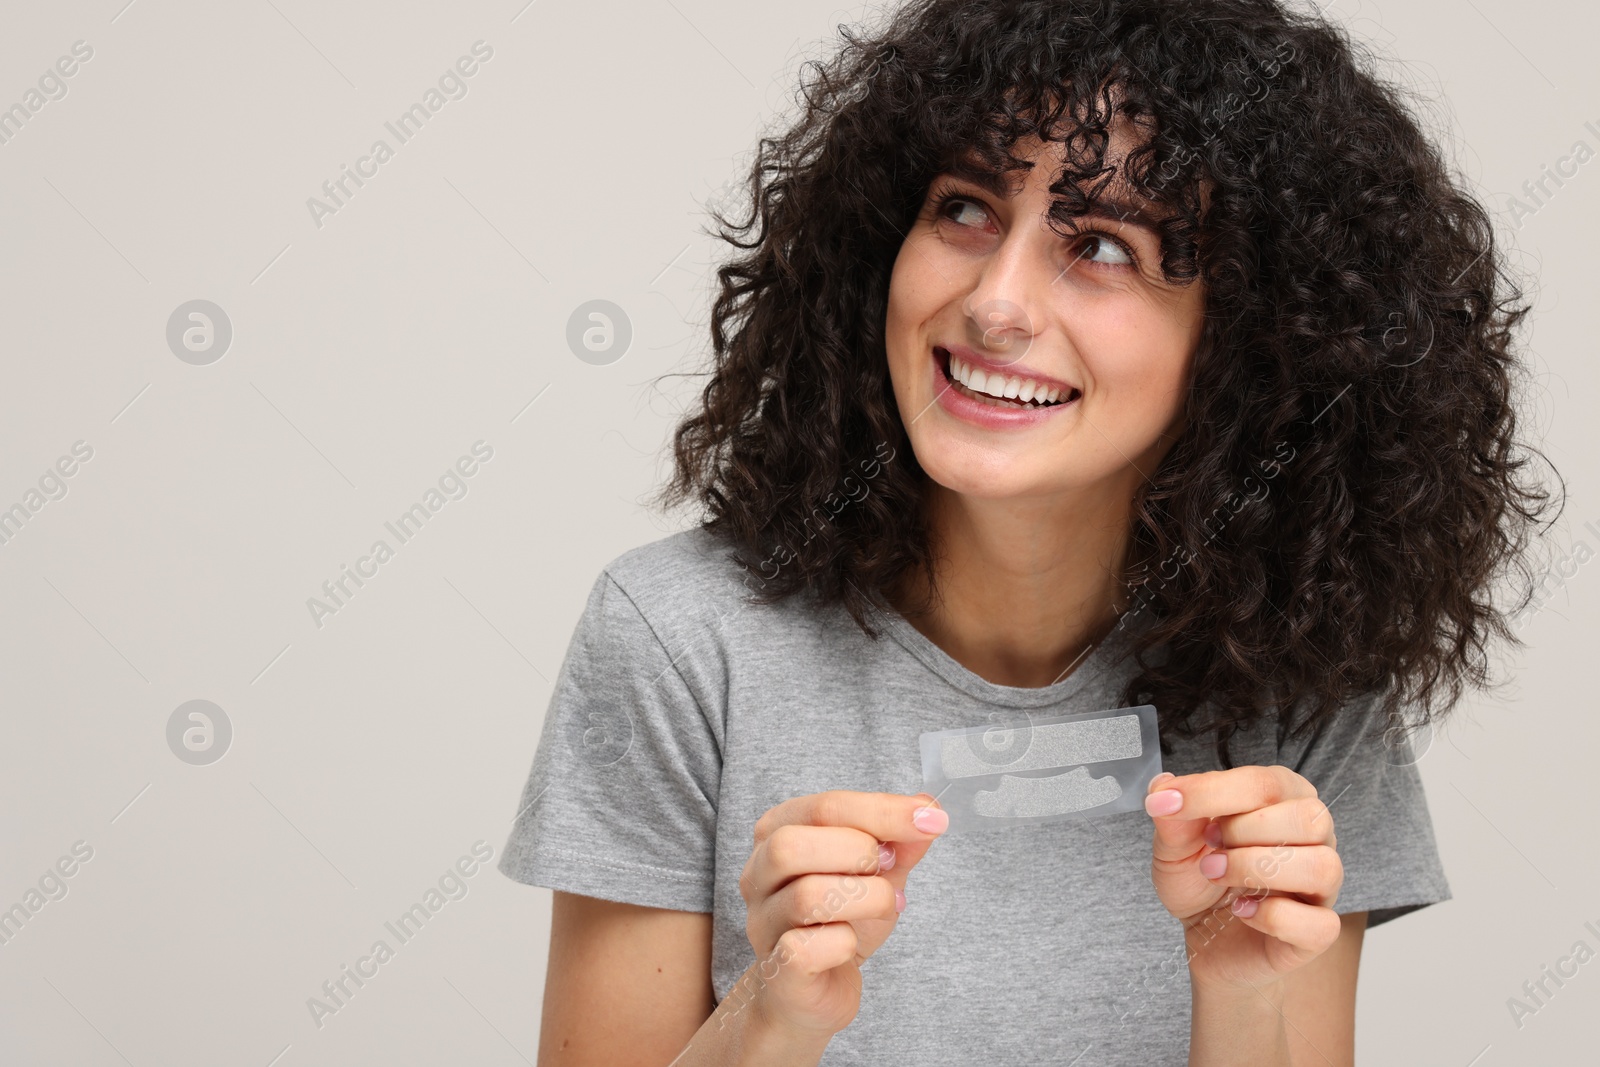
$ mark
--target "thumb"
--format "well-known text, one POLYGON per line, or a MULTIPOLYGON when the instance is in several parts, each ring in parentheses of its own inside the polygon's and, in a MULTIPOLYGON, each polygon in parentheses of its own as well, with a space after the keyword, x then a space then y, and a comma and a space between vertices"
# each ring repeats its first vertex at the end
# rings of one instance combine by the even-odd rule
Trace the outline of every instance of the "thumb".
POLYGON ((1204 818, 1184 818, 1182 814, 1182 791, 1162 787, 1179 777, 1171 772, 1163 772, 1153 778, 1147 787, 1145 806, 1154 823, 1154 859, 1166 861, 1175 861, 1191 858, 1204 843, 1203 832, 1210 819, 1204 818))
MULTIPOLYGON (((898 888, 904 889, 906 876, 922 859, 939 838, 932 838, 919 841, 897 841, 885 842, 894 851, 893 866, 890 870, 880 872, 898 888)), ((930 810, 939 812, 947 820, 948 816, 931 794, 921 793, 916 795, 917 799, 930 810)))

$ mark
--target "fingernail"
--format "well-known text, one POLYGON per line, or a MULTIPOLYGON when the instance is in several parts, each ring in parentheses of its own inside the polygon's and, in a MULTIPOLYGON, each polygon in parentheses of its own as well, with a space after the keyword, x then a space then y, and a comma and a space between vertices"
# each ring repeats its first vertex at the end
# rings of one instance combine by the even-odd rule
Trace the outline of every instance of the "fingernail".
POLYGON ((1257 898, 1246 896, 1241 896, 1233 901, 1231 907, 1232 912, 1241 917, 1247 918, 1255 914, 1259 906, 1257 898))
POLYGON ((1183 801, 1182 794, 1176 790, 1162 790, 1151 794, 1146 798, 1145 806, 1148 813, 1155 816, 1161 816, 1173 814, 1181 809, 1183 801))
POLYGON ((896 905, 897 914, 903 912, 906 906, 906 899, 903 891, 896 889, 895 893, 896 905))
POLYGON ((880 872, 892 869, 895 863, 895 852, 892 846, 887 843, 880 843, 879 848, 879 856, 878 869, 880 872))
POLYGON ((1173 772, 1162 772, 1153 778, 1150 782, 1148 788, 1152 789, 1157 785, 1167 780, 1177 777, 1173 772))
POLYGON ((917 829, 927 833, 940 833, 947 829, 949 824, 949 817, 947 812, 941 809, 933 808, 920 808, 913 815, 913 824, 917 829))
POLYGON ((1222 832, 1219 825, 1213 822, 1207 824, 1203 831, 1203 837, 1207 844, 1214 848, 1220 847, 1222 843, 1222 832))
POLYGON ((1214 852, 1201 859, 1198 866, 1201 874, 1208 879, 1216 879, 1224 875, 1227 869, 1227 859, 1226 854, 1219 852, 1214 852))

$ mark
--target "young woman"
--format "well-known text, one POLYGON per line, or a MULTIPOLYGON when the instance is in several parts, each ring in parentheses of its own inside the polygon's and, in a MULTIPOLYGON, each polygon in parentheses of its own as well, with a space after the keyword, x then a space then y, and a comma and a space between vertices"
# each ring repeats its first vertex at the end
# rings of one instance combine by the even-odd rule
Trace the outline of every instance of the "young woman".
POLYGON ((678 428, 668 502, 697 498, 702 524, 618 556, 598 577, 566 655, 501 871, 556 890, 540 1064, 1351 1064, 1358 955, 1366 929, 1449 896, 1406 726, 1433 721, 1486 679, 1487 644, 1514 638, 1489 593, 1521 557, 1549 496, 1518 478, 1512 332, 1524 312, 1487 220, 1409 114, 1334 27, 1266 0, 918 0, 808 74, 803 112, 785 136, 763 141, 751 175, 752 215, 722 234, 744 254, 720 270, 704 405, 678 428), (948 813, 922 785, 921 733, 1150 704, 1158 708, 1164 773, 1145 785, 1144 810, 947 834, 948 813))

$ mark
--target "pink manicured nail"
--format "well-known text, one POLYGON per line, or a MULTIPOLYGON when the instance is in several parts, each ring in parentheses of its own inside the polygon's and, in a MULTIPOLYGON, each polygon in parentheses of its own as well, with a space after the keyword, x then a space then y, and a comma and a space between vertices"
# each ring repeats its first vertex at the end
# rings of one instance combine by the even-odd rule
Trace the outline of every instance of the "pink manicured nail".
POLYGON ((896 888, 895 894, 896 904, 896 909, 897 913, 904 912, 906 905, 906 900, 904 892, 896 888))
POLYGON ((1182 794, 1175 790, 1162 790, 1151 794, 1146 798, 1145 805, 1147 812, 1154 816, 1161 816, 1173 814, 1181 809, 1183 801, 1182 794))
POLYGON ((1199 869, 1201 874, 1208 879, 1216 879, 1222 877, 1227 871, 1227 857, 1225 853, 1216 852, 1203 857, 1199 862, 1199 869))
POLYGON ((949 824, 949 817, 947 812, 941 809, 933 808, 923 808, 916 811, 913 816, 913 824, 917 829, 927 833, 940 833, 947 829, 949 824))
POLYGON ((1215 823, 1209 823, 1203 830, 1203 837, 1207 844, 1214 848, 1219 848, 1222 843, 1222 832, 1219 825, 1215 823))
POLYGON ((880 872, 892 869, 895 863, 895 852, 892 846, 887 843, 880 843, 879 848, 879 856, 878 869, 880 872))
POLYGON ((1241 917, 1248 918, 1255 914, 1259 906, 1259 902, 1255 897, 1244 896, 1235 899, 1230 907, 1233 913, 1241 917))

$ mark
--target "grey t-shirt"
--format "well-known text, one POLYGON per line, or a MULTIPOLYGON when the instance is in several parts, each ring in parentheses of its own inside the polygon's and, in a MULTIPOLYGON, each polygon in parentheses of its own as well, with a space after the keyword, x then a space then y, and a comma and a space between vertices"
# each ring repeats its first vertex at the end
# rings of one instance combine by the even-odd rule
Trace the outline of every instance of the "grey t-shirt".
MULTIPOLYGON (((919 733, 986 723, 994 710, 1047 715, 1118 708, 1131 630, 1116 629, 1065 680, 1039 689, 992 684, 955 661, 898 614, 877 612, 875 642, 838 605, 821 607, 806 594, 767 607, 748 603, 744 573, 713 534, 696 527, 625 552, 599 574, 567 651, 499 870, 517 881, 598 898, 713 915, 713 989, 720 1002, 755 959, 737 880, 752 850, 754 821, 787 798, 838 788, 913 794, 923 791, 919 733)), ((906 909, 886 943, 864 964, 860 1014, 831 1041, 821 1064, 1167 1065, 1187 1062, 1190 994, 1181 925, 1159 903, 1150 880, 1152 821, 1143 810, 938 838, 908 879, 906 909)), ((1369 912, 1369 927, 1449 896, 1418 771, 1365 714, 1371 699, 1353 704, 1315 735, 1278 747, 1271 723, 1234 735, 1230 749, 1235 765, 1283 763, 1307 777, 1331 805, 1345 877, 1335 910, 1369 912)), ((1212 739, 1175 739, 1162 768, 1181 774, 1220 768, 1212 739)))

